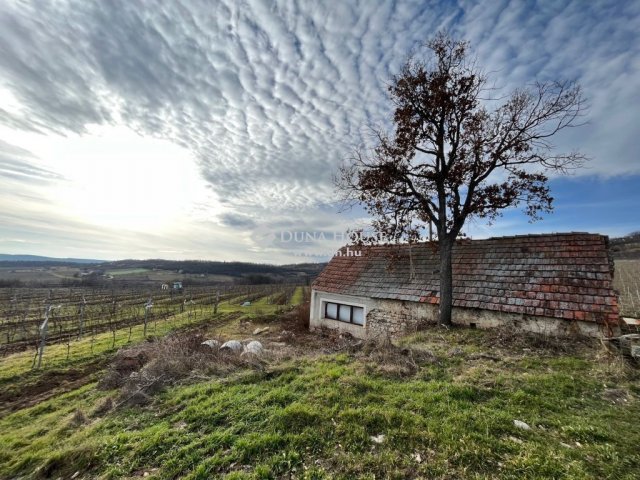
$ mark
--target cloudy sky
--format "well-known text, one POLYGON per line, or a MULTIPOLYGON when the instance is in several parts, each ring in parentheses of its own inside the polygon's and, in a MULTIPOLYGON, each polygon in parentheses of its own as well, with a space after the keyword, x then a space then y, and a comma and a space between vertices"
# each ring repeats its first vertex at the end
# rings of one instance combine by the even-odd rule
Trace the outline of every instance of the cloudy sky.
POLYGON ((517 233, 560 231, 589 231, 618 236, 640 228, 640 161, 636 144, 640 131, 640 1, 392 1, 356 0, 298 1, 236 0, 163 2, 124 0, 64 2, 1 0, 0 11, 0 252, 96 258, 195 258, 283 263, 321 260, 341 243, 340 233, 364 220, 360 211, 339 213, 330 177, 352 147, 366 140, 369 126, 386 121, 390 111, 384 85, 405 60, 407 53, 442 29, 469 40, 479 62, 504 93, 535 80, 576 79, 582 84, 590 106, 588 124, 556 139, 559 150, 579 149, 592 158, 587 169, 552 182, 557 212, 534 224, 517 211, 510 211, 493 226, 471 223, 465 230, 474 238, 517 233), (310 231, 321 240, 301 242, 292 232, 310 231))

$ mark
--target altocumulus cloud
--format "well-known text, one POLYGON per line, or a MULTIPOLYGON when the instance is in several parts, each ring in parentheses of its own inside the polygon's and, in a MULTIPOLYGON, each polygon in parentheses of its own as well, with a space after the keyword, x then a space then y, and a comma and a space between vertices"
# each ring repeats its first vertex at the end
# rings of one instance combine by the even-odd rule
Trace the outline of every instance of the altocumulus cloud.
MULTIPOLYGON (((390 112, 384 84, 399 68, 409 51, 443 28, 472 41, 480 64, 507 90, 536 79, 575 78, 583 84, 591 103, 590 124, 559 139, 560 148, 579 148, 594 158, 585 174, 640 174, 634 143, 640 115, 637 105, 640 88, 640 6, 639 2, 557 1, 542 2, 508 1, 483 2, 339 1, 315 2, 236 0, 163 2, 115 1, 101 2, 3 2, 0 6, 0 30, 4 41, 0 51, 0 85, 15 99, 18 109, 0 105, 0 121, 7 131, 31 131, 43 134, 84 134, 91 125, 123 125, 143 135, 165 139, 189 151, 197 160, 201 174, 226 210, 217 225, 243 232, 254 227, 343 229, 349 218, 337 218, 326 208, 334 199, 330 177, 352 146, 368 140, 368 126, 384 120, 390 112)), ((31 170, 29 157, 15 149, 3 148, 4 173, 48 178, 53 172, 31 170)))

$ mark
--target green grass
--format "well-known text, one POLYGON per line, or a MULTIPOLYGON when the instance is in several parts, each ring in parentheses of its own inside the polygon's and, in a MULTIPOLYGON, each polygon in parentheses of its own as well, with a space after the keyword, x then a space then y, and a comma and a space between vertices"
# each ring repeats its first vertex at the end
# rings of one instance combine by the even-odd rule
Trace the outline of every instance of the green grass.
POLYGON ((122 269, 109 270, 105 273, 113 276, 132 275, 137 275, 146 273, 152 270, 145 268, 129 268, 127 269, 122 269))
MULTIPOLYGON (((143 342, 143 323, 132 327, 130 332, 128 327, 117 329, 115 333, 115 346, 112 332, 99 333, 92 338, 89 332, 80 340, 72 340, 67 351, 67 343, 50 344, 46 346, 41 370, 33 370, 35 349, 28 350, 0 358, 0 399, 15 399, 25 392, 46 390, 48 384, 53 384, 50 389, 55 391, 61 383, 63 392, 66 375, 87 377, 85 383, 98 375, 92 371, 101 369, 112 355, 120 348, 143 342)), ((274 319, 277 313, 291 307, 262 304, 258 303, 248 307, 244 307, 225 301, 220 304, 217 316, 211 315, 211 311, 207 314, 189 315, 189 306, 183 313, 170 316, 169 318, 155 321, 149 320, 146 337, 163 336, 175 330, 211 324, 229 323, 233 332, 240 319, 274 319)), ((4 410, 0 404, 0 413, 4 410)))
POLYGON ((616 406, 602 397, 605 388, 637 389, 637 373, 623 374, 605 361, 587 353, 555 356, 533 352, 529 355, 502 355, 500 361, 474 360, 471 353, 484 350, 480 331, 439 332, 440 340, 419 335, 404 342, 416 348, 430 348, 439 361, 422 363, 414 376, 400 377, 381 368, 376 359, 361 355, 322 355, 273 364, 264 371, 245 371, 228 378, 176 386, 158 395, 151 407, 123 409, 100 418, 90 414, 109 392, 99 392, 89 385, 0 419, 0 477, 66 477, 78 471, 91 477, 124 478, 150 472, 152 478, 308 478, 486 478, 527 479, 550 478, 577 479, 637 479, 640 407, 637 398, 616 406), (90 423, 74 427, 69 422, 77 407, 90 417, 90 423), (528 423, 533 429, 524 432, 513 425, 514 418, 528 423), (449 356, 444 352, 459 344, 463 353, 449 356), (385 435, 383 443, 375 444, 370 436, 385 435))
POLYGON ((292 305, 298 305, 302 303, 304 298, 304 293, 305 287, 299 286, 295 288, 295 290, 290 301, 291 306, 292 305))
MULTIPOLYGON (((79 366, 99 356, 111 354, 121 347, 137 343, 143 340, 144 325, 141 323, 131 328, 131 336, 129 327, 124 327, 116 330, 115 348, 113 341, 113 335, 111 331, 96 334, 93 340, 89 331, 81 340, 71 340, 68 357, 66 343, 51 344, 46 346, 42 364, 43 370, 65 368, 79 366)), ((225 314, 240 313, 247 318, 253 318, 268 315, 273 315, 297 304, 292 301, 289 305, 282 306, 269 304, 264 301, 267 297, 263 297, 245 308, 230 302, 234 299, 220 302, 217 317, 212 316, 211 311, 207 314, 190 315, 188 306, 183 313, 178 313, 167 318, 154 321, 150 318, 147 328, 147 336, 163 336, 170 332, 190 325, 203 324, 210 322, 219 322, 225 314)), ((29 350, 0 358, 0 387, 13 383, 17 378, 31 372, 35 350, 29 350)), ((299 289, 301 299, 303 287, 297 287, 296 295, 299 289)))
MULTIPOLYGON (((109 354, 124 346, 137 343, 143 340, 144 324, 139 324, 131 327, 131 341, 129 341, 129 327, 116 330, 116 337, 115 348, 113 344, 113 332, 106 332, 95 335, 92 341, 91 335, 86 335, 80 340, 74 340, 70 343, 69 356, 67 360, 67 345, 62 343, 47 345, 43 356, 42 371, 63 367, 80 366, 89 361, 105 354, 109 354)), ((31 371, 35 350, 26 351, 6 356, 0 359, 0 387, 31 371)), ((189 317, 189 313, 185 312, 157 322, 149 321, 147 328, 147 336, 162 336, 172 331, 186 326, 208 322, 213 320, 211 316, 189 317)))

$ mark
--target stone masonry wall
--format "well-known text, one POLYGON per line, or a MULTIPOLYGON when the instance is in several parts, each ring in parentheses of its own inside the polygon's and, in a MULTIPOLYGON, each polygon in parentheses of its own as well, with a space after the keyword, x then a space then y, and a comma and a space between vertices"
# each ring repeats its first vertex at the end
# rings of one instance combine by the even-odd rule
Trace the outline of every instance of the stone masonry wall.
MULTIPOLYGON (((438 322, 438 305, 405 301, 356 297, 347 297, 315 291, 312 296, 312 305, 310 323, 310 329, 327 328, 349 333, 358 338, 384 339, 397 337, 418 331, 424 324, 438 322), (360 326, 322 318, 321 301, 332 301, 360 305, 365 308, 365 326, 360 326)), ((484 329, 508 325, 526 331, 562 337, 575 335, 599 337, 607 334, 598 323, 573 320, 569 320, 468 308, 454 308, 452 317, 455 324, 484 329)))
POLYGON ((431 305, 423 304, 412 302, 389 300, 379 300, 375 308, 371 309, 367 316, 366 334, 368 338, 375 338, 396 337, 415 332, 427 323, 435 320, 434 313, 437 313, 431 305))

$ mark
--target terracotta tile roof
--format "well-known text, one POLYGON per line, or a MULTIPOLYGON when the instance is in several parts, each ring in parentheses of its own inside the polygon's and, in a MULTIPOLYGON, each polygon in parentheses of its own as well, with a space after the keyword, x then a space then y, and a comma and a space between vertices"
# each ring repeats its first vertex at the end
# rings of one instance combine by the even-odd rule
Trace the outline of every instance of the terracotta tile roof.
MULTIPOLYGON (((453 248, 453 286, 454 306, 603 323, 619 323, 618 298, 612 288, 613 264, 608 253, 608 238, 602 235, 583 233, 565 233, 494 238, 483 240, 459 240, 453 248)), ((335 256, 314 282, 313 288, 320 291, 378 298, 434 303, 439 303, 439 260, 437 244, 424 243, 411 246, 401 245, 362 247, 350 247, 351 254, 358 250, 362 256, 347 256, 346 247, 341 250, 344 256, 335 256)))

